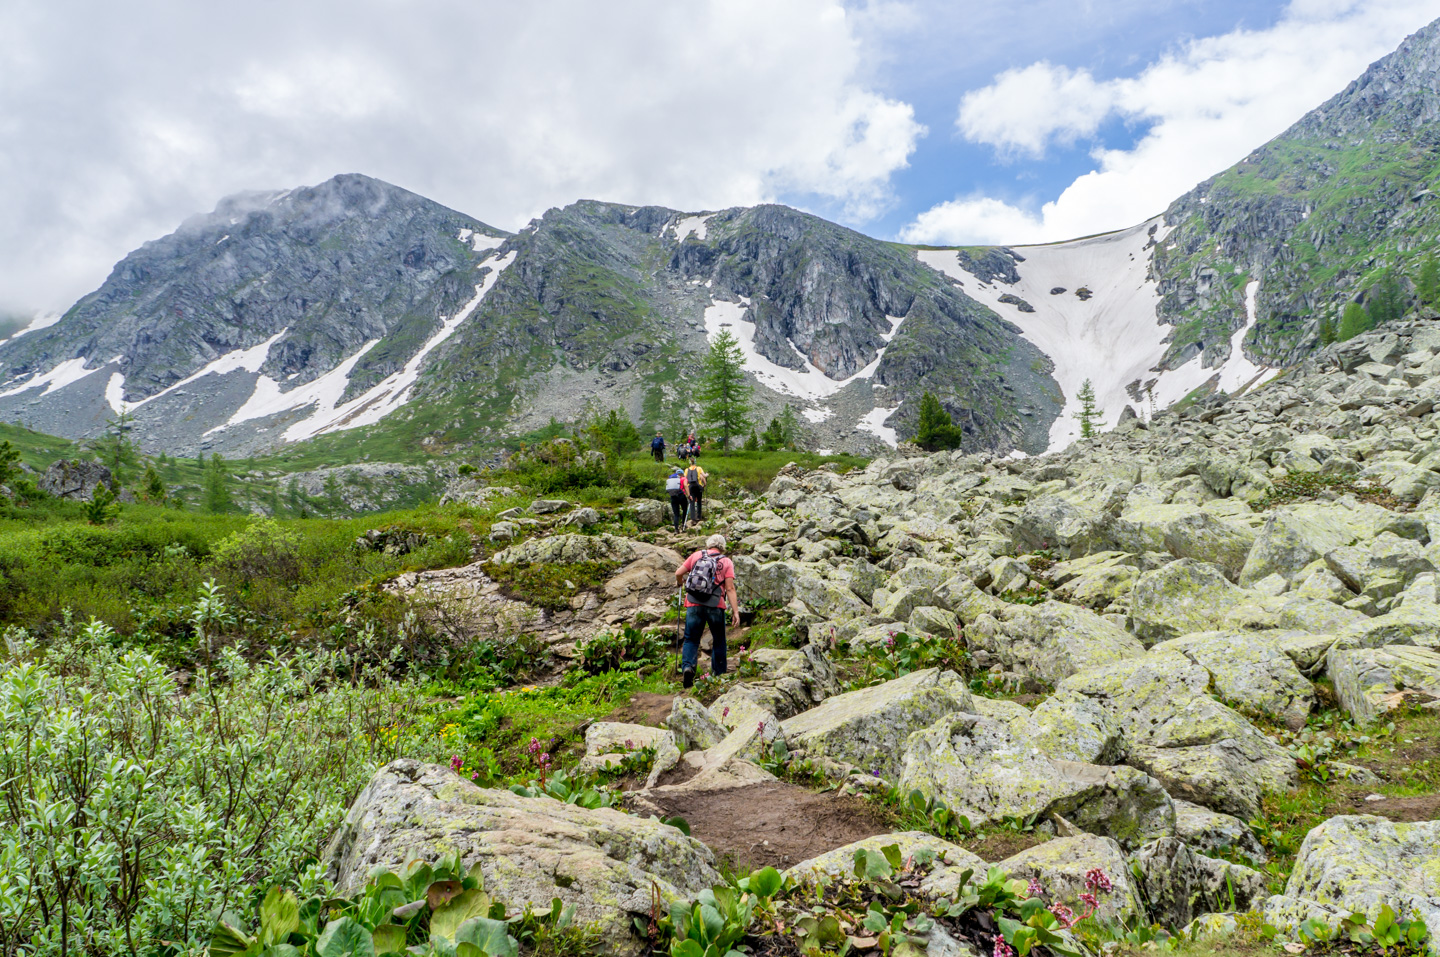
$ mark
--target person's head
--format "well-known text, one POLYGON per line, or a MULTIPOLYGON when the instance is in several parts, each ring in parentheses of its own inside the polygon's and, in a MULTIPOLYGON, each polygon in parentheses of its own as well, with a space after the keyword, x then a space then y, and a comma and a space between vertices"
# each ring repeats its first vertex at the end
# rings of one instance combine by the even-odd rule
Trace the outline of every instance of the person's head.
POLYGON ((722 553, 726 551, 727 545, 726 538, 721 534, 711 534, 707 539, 706 544, 707 549, 716 550, 722 553))
POLYGON ((692 457, 689 458, 689 464, 693 467, 696 463, 696 458, 692 456, 692 457))
POLYGON ((662 432, 661 430, 657 430, 655 434, 658 437, 662 436, 662 432))

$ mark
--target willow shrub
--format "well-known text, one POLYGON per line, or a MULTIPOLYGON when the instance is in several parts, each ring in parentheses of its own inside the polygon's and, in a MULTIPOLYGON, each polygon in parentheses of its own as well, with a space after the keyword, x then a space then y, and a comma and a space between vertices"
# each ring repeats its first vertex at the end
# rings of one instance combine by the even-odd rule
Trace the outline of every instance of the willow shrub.
POLYGON ((0 651, 0 954, 199 953, 221 912, 252 913, 254 887, 281 882, 322 894, 328 889, 316 856, 358 792, 377 767, 399 755, 440 760, 439 741, 424 732, 414 707, 417 688, 373 673, 354 680, 353 663, 332 654, 248 662, 229 648, 218 654, 213 673, 201 670, 186 689, 149 653, 115 646, 107 625, 93 624, 42 649, 14 628, 0 651))

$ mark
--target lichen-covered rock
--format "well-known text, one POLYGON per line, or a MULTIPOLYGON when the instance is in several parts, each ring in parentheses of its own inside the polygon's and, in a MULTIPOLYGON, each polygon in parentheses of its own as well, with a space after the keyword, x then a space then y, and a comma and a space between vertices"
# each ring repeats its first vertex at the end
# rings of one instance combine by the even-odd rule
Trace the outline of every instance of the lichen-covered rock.
POLYGON ((938 800, 979 828, 1008 818, 1060 815, 1082 830, 1116 838, 1124 847, 1136 847, 1148 840, 1174 833, 1174 811, 1169 797, 1155 780, 1131 768, 1111 768, 1050 759, 1018 739, 1001 723, 974 714, 954 714, 910 736, 898 785, 904 793, 917 790, 924 796, 938 800))
POLYGON ((1440 649, 1440 605, 1404 602, 1400 606, 1373 618, 1360 618, 1337 632, 1352 638, 1363 647, 1378 647, 1386 645, 1416 645, 1440 649))
POLYGON ((909 735, 933 724, 943 716, 970 708, 970 696, 961 679, 952 673, 927 668, 889 682, 828 698, 821 705, 785 720, 785 734, 794 747, 803 748, 810 758, 822 758, 865 771, 876 771, 891 781, 897 778, 909 735))
POLYGON ((1139 576, 1132 593, 1131 619, 1136 636, 1149 644, 1193 633, 1213 630, 1224 621, 1233 608, 1246 600, 1246 593, 1229 582, 1217 567, 1190 559, 1181 559, 1139 576))
POLYGON ((634 936, 633 917, 649 914, 657 890, 663 900, 689 899, 721 880, 709 848, 672 827, 612 809, 588 810, 545 797, 527 798, 503 790, 478 788, 446 768, 404 758, 380 769, 354 802, 323 856, 328 874, 342 894, 359 890, 374 867, 397 870, 413 859, 429 860, 455 850, 466 867, 480 866, 488 892, 514 910, 529 905, 542 911, 556 898, 574 907, 577 922, 597 925, 619 953, 639 954, 642 943, 634 936))
POLYGON ((933 589, 920 585, 902 587, 888 592, 884 602, 875 609, 880 614, 891 621, 905 621, 917 608, 940 605, 940 601, 933 589))
POLYGON ((1080 900, 1080 894, 1089 892, 1086 883, 1086 873, 1095 868, 1103 871, 1111 882, 1112 892, 1099 895, 1099 907, 1096 912, 1100 918, 1129 920, 1143 916, 1143 910, 1135 891, 1125 857, 1119 845, 1112 839, 1090 835, 1054 839, 1023 851, 996 865, 1013 879, 1037 881, 1043 889, 1046 901, 1063 903, 1082 912, 1086 907, 1080 900))
POLYGON ((694 698, 678 696, 672 700, 672 708, 666 724, 684 750, 704 750, 717 744, 727 736, 729 730, 717 720, 710 710, 694 698))
POLYGON ((1287 791, 1295 783, 1296 771, 1293 759, 1269 739, 1257 740, 1257 733, 1237 739, 1223 739, 1209 744, 1163 748, 1138 745, 1129 751, 1127 762, 1157 778, 1171 795, 1249 820, 1261 813, 1261 798, 1266 793, 1287 791))
POLYGON ((1389 711, 1408 705, 1428 703, 1440 699, 1440 650, 1404 645, 1389 645, 1379 648, 1347 648, 1336 646, 1328 655, 1326 669, 1342 706, 1360 723, 1369 723, 1389 711))
POLYGON ((1268 860, 1268 856, 1248 825, 1236 817, 1219 813, 1181 799, 1175 799, 1176 823, 1176 837, 1204 854, 1241 853, 1257 864, 1263 864, 1268 860))
POLYGON ((1276 572, 1293 581, 1305 569, 1335 549, 1351 545, 1362 538, 1371 538, 1387 529, 1405 537, 1415 537, 1411 527, 1397 516, 1378 507, 1356 502, 1352 499, 1333 502, 1304 502, 1280 507, 1270 511, 1241 572, 1239 584, 1246 587, 1276 572))
POLYGON ((1254 711, 1274 716, 1293 730, 1302 728, 1315 703, 1314 687, 1300 672, 1294 661, 1274 643, 1265 641, 1255 633, 1209 632, 1193 634, 1155 645, 1152 652, 1174 651, 1205 668, 1209 673, 1214 687, 1224 698, 1254 711))
POLYGON ((1440 926, 1440 821, 1398 823, 1376 816, 1334 816, 1311 830, 1301 845, 1284 896, 1315 902, 1327 908, 1362 912, 1373 918, 1383 904, 1388 903, 1404 916, 1419 916, 1431 927, 1440 926))
POLYGON ((642 557, 658 554, 668 562, 675 558, 674 564, 679 565, 678 555, 672 550, 610 534, 591 535, 568 533, 541 538, 533 538, 497 553, 491 560, 496 564, 606 562, 627 563, 642 557))
POLYGON ((1264 875, 1250 868, 1198 854, 1177 838, 1163 838, 1142 846, 1132 858, 1138 872, 1139 887, 1149 908, 1150 920, 1168 927, 1182 926, 1204 914, 1215 911, 1249 910, 1265 899, 1267 883, 1264 875))
POLYGON ((1187 558, 1218 566, 1231 581, 1237 579, 1256 540, 1256 533, 1245 526, 1224 521, 1191 504, 1145 504, 1125 510, 1111 525, 1111 538, 1121 550, 1132 553, 1168 552, 1178 558, 1187 558))
POLYGON ((1114 624, 1091 611, 1061 602, 1049 601, 1036 606, 1018 606, 1008 619, 989 627, 976 627, 967 634, 972 646, 992 655, 1008 669, 1055 684, 1076 673, 1143 654, 1144 646, 1136 638, 1114 624))
POLYGON ((952 639, 959 633, 959 619, 955 613, 937 606, 921 606, 912 611, 907 624, 910 634, 939 636, 952 639))
POLYGON ((857 841, 796 864, 784 872, 784 876, 799 883, 831 882, 854 875, 854 856, 857 850, 878 852, 886 846, 897 845, 902 859, 909 860, 922 850, 935 854, 935 862, 919 888, 922 894, 933 899, 945 896, 955 897, 963 871, 970 870, 974 877, 983 879, 989 865, 971 852, 926 832, 909 831, 879 835, 857 841))

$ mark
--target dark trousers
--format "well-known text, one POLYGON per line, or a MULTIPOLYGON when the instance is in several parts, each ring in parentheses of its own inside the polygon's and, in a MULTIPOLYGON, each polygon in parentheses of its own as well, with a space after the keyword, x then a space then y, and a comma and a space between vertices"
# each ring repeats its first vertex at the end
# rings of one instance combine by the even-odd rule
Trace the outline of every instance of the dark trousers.
POLYGON ((699 606, 692 606, 686 609, 685 635, 682 647, 682 669, 694 670, 697 666, 700 643, 707 623, 712 634, 711 673, 715 675, 725 674, 727 670, 726 647, 726 613, 724 609, 699 606))
POLYGON ((694 489, 690 493, 691 499, 690 503, 689 518, 699 524, 702 520, 702 509, 703 487, 694 489))
POLYGON ((655 461, 660 462, 664 461, 664 449, 662 445, 661 447, 652 447, 652 454, 655 461))
POLYGON ((681 492, 670 492, 669 496, 672 513, 672 519, 675 530, 678 532, 684 522, 688 506, 686 496, 681 492))

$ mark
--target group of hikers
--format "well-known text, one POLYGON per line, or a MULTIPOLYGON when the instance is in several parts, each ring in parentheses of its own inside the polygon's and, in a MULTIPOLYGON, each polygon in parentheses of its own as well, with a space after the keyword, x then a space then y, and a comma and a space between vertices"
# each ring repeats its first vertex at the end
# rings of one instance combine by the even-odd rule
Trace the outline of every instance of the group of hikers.
MULTIPOLYGON (((701 445, 694 432, 689 432, 676 450, 676 456, 681 462, 699 458, 701 445)), ((664 462, 666 443, 662 431, 657 431, 651 442, 651 451, 655 462, 664 462)))

